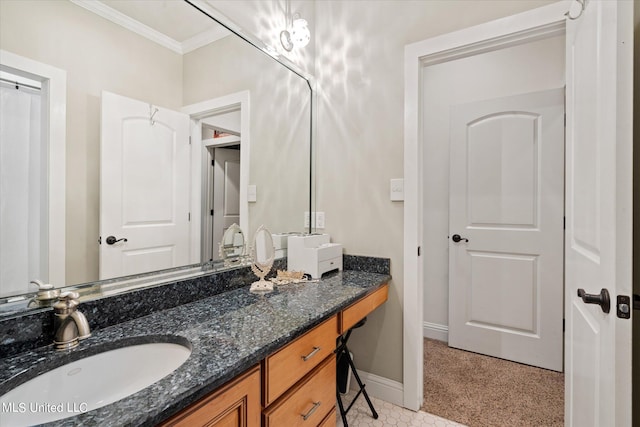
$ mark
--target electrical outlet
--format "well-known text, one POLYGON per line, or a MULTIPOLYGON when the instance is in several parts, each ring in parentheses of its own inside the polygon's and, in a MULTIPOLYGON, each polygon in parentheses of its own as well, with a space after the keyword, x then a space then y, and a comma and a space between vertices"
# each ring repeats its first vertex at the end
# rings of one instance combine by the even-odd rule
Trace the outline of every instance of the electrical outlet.
POLYGON ((304 214, 304 226, 305 228, 309 228, 310 226, 310 213, 307 211, 305 211, 304 214))
POLYGON ((315 216, 316 222, 315 220, 316 229, 324 229, 325 227, 325 213, 323 212, 315 212, 315 216))

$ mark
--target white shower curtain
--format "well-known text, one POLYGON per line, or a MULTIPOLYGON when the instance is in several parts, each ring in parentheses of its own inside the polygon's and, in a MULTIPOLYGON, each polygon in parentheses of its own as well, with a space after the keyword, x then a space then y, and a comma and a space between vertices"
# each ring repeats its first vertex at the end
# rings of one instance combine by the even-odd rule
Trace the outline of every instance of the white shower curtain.
POLYGON ((24 88, 16 89, 14 85, 3 83, 0 86, 0 297, 36 290, 29 286, 29 282, 36 279, 47 280, 46 258, 41 251, 46 247, 42 243, 42 236, 46 237, 46 183, 47 171, 46 152, 42 149, 41 134, 41 96, 39 91, 24 88))

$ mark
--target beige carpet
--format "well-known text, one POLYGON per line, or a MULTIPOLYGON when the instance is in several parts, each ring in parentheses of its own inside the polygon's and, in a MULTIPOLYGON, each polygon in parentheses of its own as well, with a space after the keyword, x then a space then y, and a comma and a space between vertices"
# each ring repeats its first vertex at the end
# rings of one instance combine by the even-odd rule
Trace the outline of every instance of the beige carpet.
POLYGON ((548 427, 564 425, 564 379, 562 373, 551 371, 448 347, 446 343, 429 339, 424 339, 424 360, 424 405, 421 409, 432 414, 473 427, 528 427, 541 426, 548 427))

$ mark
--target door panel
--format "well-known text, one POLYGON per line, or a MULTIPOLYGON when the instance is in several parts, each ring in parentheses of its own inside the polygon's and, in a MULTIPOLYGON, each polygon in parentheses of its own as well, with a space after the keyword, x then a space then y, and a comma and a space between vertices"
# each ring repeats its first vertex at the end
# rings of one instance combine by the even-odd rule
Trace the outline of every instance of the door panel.
POLYGON ((563 266, 564 102, 564 89, 556 89, 460 105, 452 108, 451 121, 450 235, 459 234, 469 241, 450 241, 449 346, 555 370, 562 371, 563 266))
POLYGON ((490 225, 495 227, 536 226, 536 209, 538 205, 536 187, 538 180, 537 172, 539 168, 535 142, 536 130, 540 125, 538 115, 523 113, 505 112, 484 117, 468 125, 468 152, 469 166, 468 177, 469 189, 468 193, 469 221, 470 226, 490 225))
POLYGON ((104 279, 164 269, 189 264, 190 236, 189 230, 190 176, 189 119, 187 115, 103 91, 102 100, 100 209, 100 279, 104 279), (105 242, 108 235, 126 239, 110 245, 105 242))
POLYGON ((527 333, 532 334, 537 334, 537 314, 540 310, 535 297, 538 291, 537 270, 537 257, 511 254, 485 253, 469 251, 471 279, 467 290, 469 305, 468 324, 481 328, 500 330, 517 334, 527 333), (510 301, 509 304, 495 305, 496 290, 503 299, 510 301))
POLYGON ((239 210, 240 206, 240 199, 239 195, 240 185, 240 150, 236 149, 222 148, 214 148, 214 167, 213 204, 214 208, 213 227, 214 259, 217 259, 217 245, 221 242, 225 231, 234 223, 239 224, 240 220, 239 210))
POLYGON ((631 320, 616 318, 616 295, 631 295, 632 213, 632 112, 633 2, 590 0, 579 19, 567 21, 567 147, 566 309, 567 315, 566 348, 565 422, 567 426, 631 426, 631 320), (608 289, 612 300, 611 313, 604 313, 598 305, 586 304, 576 295, 580 287, 590 294, 598 294, 602 288, 608 289))

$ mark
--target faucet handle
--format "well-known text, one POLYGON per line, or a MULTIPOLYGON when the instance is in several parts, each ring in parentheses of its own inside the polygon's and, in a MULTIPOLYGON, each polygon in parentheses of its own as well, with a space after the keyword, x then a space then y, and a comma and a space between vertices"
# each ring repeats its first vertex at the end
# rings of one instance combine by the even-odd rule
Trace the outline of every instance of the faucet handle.
POLYGON ((39 301, 48 301, 55 300, 60 294, 59 290, 55 289, 52 284, 46 284, 41 281, 36 279, 31 281, 30 283, 35 284, 39 289, 37 295, 35 299, 39 301))
POLYGON ((69 314, 75 310, 79 304, 78 300, 79 296, 78 292, 69 291, 61 293, 58 297, 58 301, 53 306, 56 314, 69 314))
POLYGON ((58 298, 61 301, 67 301, 76 300, 80 297, 78 292, 71 291, 67 291, 62 293, 61 293, 58 298))

